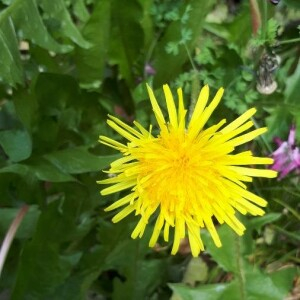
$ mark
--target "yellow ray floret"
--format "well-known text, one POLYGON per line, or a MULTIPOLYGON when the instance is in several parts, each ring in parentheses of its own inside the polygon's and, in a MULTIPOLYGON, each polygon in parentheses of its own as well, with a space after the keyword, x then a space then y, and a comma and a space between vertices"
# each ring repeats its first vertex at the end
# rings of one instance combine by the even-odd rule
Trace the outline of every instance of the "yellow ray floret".
POLYGON ((245 227, 237 218, 236 211, 244 214, 248 213, 260 216, 264 214, 263 208, 268 203, 262 198, 248 191, 245 182, 251 182, 253 177, 275 178, 278 174, 274 171, 262 168, 251 168, 246 165, 252 165, 273 164, 273 159, 253 156, 251 150, 233 154, 236 147, 252 140, 265 132, 267 128, 261 128, 249 131, 253 124, 250 119, 256 112, 255 108, 250 109, 228 125, 224 127, 225 119, 204 130, 204 126, 221 100, 224 91, 221 87, 209 105, 209 86, 204 86, 199 95, 195 108, 188 125, 186 127, 186 114, 187 110, 184 105, 182 89, 177 89, 178 101, 174 101, 172 93, 168 85, 163 85, 168 116, 166 120, 151 88, 147 85, 151 105, 161 133, 156 136, 152 135, 152 124, 148 131, 135 120, 134 124, 136 129, 126 124, 117 118, 110 115, 107 124, 128 141, 123 144, 107 137, 100 136, 100 142, 121 152, 124 156, 112 163, 108 173, 112 174, 111 178, 105 179, 97 183, 110 185, 101 191, 102 196, 127 190, 127 194, 106 208, 106 211, 120 209, 112 220, 117 223, 131 213, 141 217, 132 233, 132 238, 142 237, 152 215, 156 216, 153 232, 149 244, 152 248, 157 242, 162 231, 164 239, 167 243, 170 239, 170 230, 174 231, 171 254, 177 254, 181 239, 187 236, 189 240, 192 255, 197 257, 204 247, 200 234, 201 227, 207 229, 217 247, 221 247, 222 243, 216 230, 215 219, 221 224, 226 223, 240 236, 244 233, 245 227))

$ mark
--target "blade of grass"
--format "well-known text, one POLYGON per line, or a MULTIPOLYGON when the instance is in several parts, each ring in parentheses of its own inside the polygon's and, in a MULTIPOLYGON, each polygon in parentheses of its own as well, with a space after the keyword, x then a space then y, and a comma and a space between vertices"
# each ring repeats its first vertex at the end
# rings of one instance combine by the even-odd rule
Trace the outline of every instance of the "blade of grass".
POLYGON ((294 209, 286 203, 278 199, 274 198, 274 201, 286 208, 291 214, 293 214, 300 222, 300 214, 294 209))
POLYGON ((283 229, 276 225, 274 225, 271 227, 278 231, 282 233, 288 237, 295 240, 300 241, 300 235, 298 235, 296 234, 283 229))
POLYGON ((1 247, 0 254, 0 275, 1 277, 3 267, 9 250, 12 242, 15 236, 16 232, 19 227, 21 222, 26 214, 29 208, 29 206, 28 205, 24 205, 19 211, 17 215, 11 224, 10 227, 7 232, 1 247))

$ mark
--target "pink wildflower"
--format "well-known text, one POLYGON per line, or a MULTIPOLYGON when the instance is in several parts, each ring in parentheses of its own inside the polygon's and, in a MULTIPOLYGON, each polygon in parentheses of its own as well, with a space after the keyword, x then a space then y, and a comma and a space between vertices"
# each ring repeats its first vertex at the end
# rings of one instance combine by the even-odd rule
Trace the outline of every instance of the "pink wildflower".
POLYGON ((154 75, 156 74, 156 70, 152 67, 150 63, 147 63, 144 68, 144 73, 145 71, 146 75, 151 75, 149 76, 154 75))
POLYGON ((291 172, 295 170, 299 172, 300 168, 300 152, 299 147, 295 147, 295 126, 293 125, 290 130, 288 139, 287 141, 283 141, 278 137, 274 139, 274 140, 278 146, 278 150, 274 151, 272 155, 274 159, 274 163, 271 168, 272 169, 278 171, 280 175, 278 178, 280 180, 286 176, 291 172))

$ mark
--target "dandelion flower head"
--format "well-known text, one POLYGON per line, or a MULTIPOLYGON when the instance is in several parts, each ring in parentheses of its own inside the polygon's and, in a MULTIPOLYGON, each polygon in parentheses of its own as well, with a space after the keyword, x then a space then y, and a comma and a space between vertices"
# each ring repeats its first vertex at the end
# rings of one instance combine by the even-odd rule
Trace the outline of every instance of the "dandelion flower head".
POLYGON ((233 154, 236 147, 252 140, 265 132, 266 128, 255 129, 245 133, 254 125, 250 118, 257 112, 253 107, 225 127, 226 119, 222 120, 217 124, 205 129, 204 127, 222 98, 223 88, 219 89, 212 101, 208 105, 209 95, 209 86, 204 86, 201 90, 192 115, 187 125, 187 110, 184 104, 182 88, 177 90, 178 101, 175 102, 168 84, 163 86, 168 115, 168 119, 165 118, 151 88, 147 85, 149 95, 152 107, 159 129, 159 135, 152 134, 152 126, 147 130, 139 123, 134 121, 135 128, 110 115, 107 124, 127 140, 126 145, 105 136, 100 136, 100 142, 121 152, 123 156, 112 163, 108 172, 116 176, 97 182, 110 185, 101 191, 102 196, 126 190, 130 190, 128 194, 107 207, 106 211, 119 209, 118 213, 113 217, 112 222, 118 222, 133 212, 139 216, 139 220, 131 236, 133 238, 142 237, 147 225, 155 216, 155 223, 149 246, 153 248, 162 232, 165 241, 169 241, 169 232, 174 231, 173 244, 171 253, 176 254, 179 248, 180 240, 187 235, 189 240, 192 255, 197 257, 204 248, 200 233, 202 228, 207 228, 216 246, 221 247, 221 241, 215 227, 216 220, 219 224, 226 223, 239 235, 244 234, 245 228, 236 215, 237 211, 243 214, 249 213, 255 216, 263 216, 264 210, 260 207, 265 207, 267 203, 264 199, 247 190, 246 182, 251 182, 253 177, 263 177, 272 178, 278 174, 275 170, 246 167, 250 165, 273 164, 273 158, 254 157, 251 151, 245 151, 233 154))

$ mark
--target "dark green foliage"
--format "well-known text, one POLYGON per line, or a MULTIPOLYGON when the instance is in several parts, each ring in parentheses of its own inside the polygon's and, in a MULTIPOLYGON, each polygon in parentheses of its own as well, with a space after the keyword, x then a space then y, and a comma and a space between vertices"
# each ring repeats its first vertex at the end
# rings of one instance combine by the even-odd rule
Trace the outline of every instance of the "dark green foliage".
POLYGON ((197 268, 188 268, 192 262, 189 247, 182 245, 178 255, 170 257, 170 244, 162 243, 151 250, 148 245, 154 223, 150 221, 143 239, 133 240, 129 237, 139 216, 128 217, 116 225, 111 222, 112 214, 102 209, 122 195, 101 197, 96 181, 107 177, 103 172, 120 154, 98 143, 98 135, 104 135, 121 140, 106 124, 107 114, 116 115, 131 125, 134 118, 148 128, 153 118, 145 86, 146 82, 154 86, 158 99, 162 99, 161 84, 168 83, 173 87, 183 87, 187 107, 196 96, 201 86, 209 84, 212 95, 222 85, 225 89, 224 98, 209 123, 225 118, 231 121, 250 107, 256 106, 255 124, 260 127, 268 126, 268 133, 248 146, 259 156, 270 156, 277 146, 272 142, 275 136, 287 141, 290 125, 296 124, 296 144, 300 142, 300 115, 299 94, 300 80, 299 51, 299 0, 282 0, 277 7, 266 1, 256 1, 261 15, 261 26, 255 35, 252 26, 251 1, 187 0, 189 1, 157 0, 0 0, 0 233, 2 241, 22 205, 28 205, 29 209, 16 234, 1 274, 0 297, 15 300, 35 299, 40 300, 141 299, 270 300, 285 299, 299 276, 297 266, 299 262, 299 173, 294 173, 280 181, 257 179, 248 188, 269 201, 265 217, 240 217, 247 228, 246 234, 240 238, 225 225, 217 227, 224 247, 216 248, 205 229, 201 231, 206 249, 197 268), (187 270, 202 272, 201 263, 208 273, 190 285, 184 280, 187 270), (263 93, 257 86, 268 79, 278 84, 272 94, 263 93), (278 63, 274 66, 263 66, 261 59, 266 56, 278 63))

